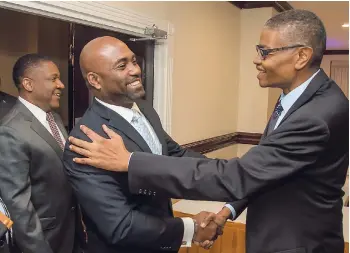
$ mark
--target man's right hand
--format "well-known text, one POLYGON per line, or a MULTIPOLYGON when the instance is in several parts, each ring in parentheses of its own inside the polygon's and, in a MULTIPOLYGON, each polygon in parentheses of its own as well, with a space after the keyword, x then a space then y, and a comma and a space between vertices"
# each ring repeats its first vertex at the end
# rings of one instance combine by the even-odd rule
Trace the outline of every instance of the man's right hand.
POLYGON ((231 215, 231 210, 226 207, 224 207, 219 213, 215 214, 215 213, 202 212, 199 214, 206 213, 207 213, 204 218, 199 225, 202 229, 204 229, 208 227, 214 222, 217 226, 217 233, 214 237, 214 238, 203 241, 199 241, 201 242, 196 244, 206 249, 210 249, 212 246, 218 235, 222 235, 225 224, 227 220, 231 215))
POLYGON ((196 225, 193 241, 196 245, 199 245, 204 248, 209 249, 212 245, 214 240, 216 240, 218 236, 222 234, 222 230, 221 226, 214 222, 214 218, 213 217, 217 214, 203 211, 193 217, 193 219, 196 225))

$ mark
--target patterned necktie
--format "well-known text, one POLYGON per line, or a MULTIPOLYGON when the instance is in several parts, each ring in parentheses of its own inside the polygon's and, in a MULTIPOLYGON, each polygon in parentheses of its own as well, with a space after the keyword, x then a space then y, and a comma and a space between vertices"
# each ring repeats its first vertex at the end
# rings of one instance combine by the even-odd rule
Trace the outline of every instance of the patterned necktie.
POLYGON ((281 103, 281 100, 279 99, 276 104, 273 112, 272 115, 269 125, 268 132, 268 134, 273 131, 279 117, 283 111, 284 110, 281 103))
POLYGON ((52 134, 54 138, 57 142, 62 150, 64 149, 64 145, 59 133, 58 127, 55 121, 52 113, 50 112, 46 114, 46 119, 49 124, 52 134))
POLYGON ((153 154, 156 154, 161 155, 162 153, 160 145, 159 144, 158 146, 145 122, 145 120, 144 116, 140 114, 137 110, 132 109, 133 113, 133 119, 132 117, 131 123, 133 126, 143 138, 151 150, 153 154))

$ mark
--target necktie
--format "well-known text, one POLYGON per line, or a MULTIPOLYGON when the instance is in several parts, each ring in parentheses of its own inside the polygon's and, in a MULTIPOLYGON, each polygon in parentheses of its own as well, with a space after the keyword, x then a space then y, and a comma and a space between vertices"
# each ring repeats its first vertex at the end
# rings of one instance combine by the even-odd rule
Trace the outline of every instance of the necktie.
POLYGON ((57 142, 62 150, 64 149, 64 145, 59 133, 59 131, 57 125, 55 121, 52 113, 50 112, 46 114, 46 120, 48 121, 52 134, 54 138, 57 142))
POLYGON ((273 131, 279 117, 283 111, 283 107, 282 107, 280 99, 279 99, 276 104, 270 120, 268 130, 268 134, 272 132, 273 131))
POLYGON ((145 120, 144 116, 140 114, 137 110, 132 109, 133 113, 133 117, 131 123, 133 126, 139 133, 143 138, 151 150, 153 154, 158 154, 158 155, 162 154, 161 148, 159 144, 158 146, 145 122, 145 120))

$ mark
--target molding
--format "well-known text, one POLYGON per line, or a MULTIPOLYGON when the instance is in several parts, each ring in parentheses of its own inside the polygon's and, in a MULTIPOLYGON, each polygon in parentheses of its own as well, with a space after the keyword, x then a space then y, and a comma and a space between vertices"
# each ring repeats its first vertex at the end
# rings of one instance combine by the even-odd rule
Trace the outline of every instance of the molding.
POLYGON ((346 50, 325 50, 324 55, 349 55, 349 51, 348 49, 346 50))
POLYGON ((164 128, 171 135, 171 116, 172 78, 173 47, 174 39, 174 28, 172 24, 166 20, 159 20, 148 17, 125 8, 111 6, 101 2, 73 1, 0 1, 0 7, 12 10, 61 20, 119 32, 140 37, 148 37, 144 35, 144 28, 156 24, 159 28, 168 32, 168 38, 165 40, 160 40, 156 42, 154 55, 154 107, 159 115, 164 128))
POLYGON ((258 133, 236 132, 232 133, 231 133, 202 140, 182 145, 183 148, 187 148, 203 154, 211 152, 220 149, 233 145, 238 144, 243 144, 258 145, 259 142, 261 138, 262 134, 258 133))
POLYGON ((276 11, 281 12, 293 9, 293 8, 288 2, 284 1, 228 1, 235 6, 240 9, 249 9, 258 8, 271 7, 275 9, 276 11))

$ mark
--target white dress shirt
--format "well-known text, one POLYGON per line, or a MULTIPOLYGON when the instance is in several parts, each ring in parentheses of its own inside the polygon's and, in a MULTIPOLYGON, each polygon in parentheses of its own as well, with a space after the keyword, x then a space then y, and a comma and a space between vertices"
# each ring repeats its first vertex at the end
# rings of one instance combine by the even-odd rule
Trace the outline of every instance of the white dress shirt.
MULTIPOLYGON (((117 113, 133 126, 131 122, 133 117, 133 109, 136 110, 142 114, 136 103, 133 104, 132 109, 131 109, 119 106, 109 104, 100 100, 95 97, 96 101, 97 101, 101 104, 117 113)), ((194 233, 194 223, 192 219, 193 218, 189 218, 185 217, 187 218, 181 218, 184 224, 184 231, 182 243, 181 247, 191 247, 191 245, 194 233)), ((149 122, 146 118, 147 117, 142 117, 143 120, 156 143, 156 145, 160 145, 160 150, 162 150, 161 148, 161 144, 153 128, 149 122)))
MULTIPOLYGON (((19 96, 18 98, 20 102, 26 106, 28 110, 32 111, 31 112, 38 120, 49 132, 53 137, 53 134, 50 127, 48 122, 46 119, 46 112, 44 111, 40 108, 24 99, 19 96)), ((58 131, 64 145, 65 145, 65 139, 61 131, 57 125, 57 127, 58 131)))
MULTIPOLYGON (((280 99, 283 110, 278 119, 274 127, 274 130, 278 127, 280 123, 288 111, 305 90, 312 80, 317 74, 320 70, 317 71, 317 72, 313 74, 310 78, 300 85, 291 91, 286 95, 282 92, 282 93, 279 99, 280 99)), ((233 206, 229 204, 225 204, 225 207, 229 208, 232 214, 233 219, 237 218, 236 217, 236 212, 233 206)))

